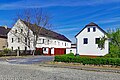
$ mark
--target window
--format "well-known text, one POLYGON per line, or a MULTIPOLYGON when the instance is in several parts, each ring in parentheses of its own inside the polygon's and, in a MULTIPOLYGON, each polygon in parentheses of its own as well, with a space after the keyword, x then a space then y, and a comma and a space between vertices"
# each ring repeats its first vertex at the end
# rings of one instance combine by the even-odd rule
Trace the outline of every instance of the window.
POLYGON ((90 28, 88 28, 88 32, 90 32, 90 28))
POLYGON ((49 39, 48 41, 48 45, 50 43, 49 39))
POLYGON ((45 39, 43 39, 43 43, 45 43, 45 39))
POLYGON ((27 42, 27 38, 25 38, 25 42, 27 42))
POLYGON ((88 44, 88 38, 84 38, 83 40, 83 44, 88 44))
POLYGON ((4 49, 6 46, 3 46, 4 49))
POLYGON ((23 31, 23 29, 21 29, 21 34, 23 31))
POLYGON ((66 42, 65 45, 66 47, 66 42))
POLYGON ((97 31, 96 30, 96 27, 93 27, 93 32, 97 31))
POLYGON ((58 45, 60 45, 60 42, 58 42, 58 45))
POLYGON ((41 43, 42 43, 40 38, 39 41, 41 43))
POLYGON ((13 40, 14 40, 12 37, 12 42, 13 44, 13 40))
POLYGON ((27 49, 27 47, 25 47, 25 52, 27 49))
POLYGON ((15 33, 17 33, 17 30, 15 30, 15 33))
POLYGON ((20 50, 20 47, 18 47, 18 50, 20 50))
POLYGON ((11 48, 13 52, 13 47, 11 47, 11 48))
POLYGON ((46 51, 48 49, 44 48, 43 47, 43 51, 46 51))
POLYGON ((95 44, 98 44, 100 40, 100 38, 95 38, 95 44))
POLYGON ((20 38, 18 38, 18 44, 20 42, 20 38))
POLYGON ((55 44, 56 46, 56 42, 55 40, 55 44))

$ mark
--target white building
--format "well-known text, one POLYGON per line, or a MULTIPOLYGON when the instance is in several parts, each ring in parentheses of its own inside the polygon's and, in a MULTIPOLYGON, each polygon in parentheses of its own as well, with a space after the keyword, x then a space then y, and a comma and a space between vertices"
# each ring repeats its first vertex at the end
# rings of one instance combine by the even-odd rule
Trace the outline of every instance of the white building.
MULTIPOLYGON (((66 48, 70 48, 71 46, 71 41, 63 35, 57 33, 47 29, 43 28, 41 29, 41 33, 37 42, 36 49, 41 51, 43 54, 50 55, 58 55, 65 54, 66 50, 66 48)), ((9 31, 8 36, 8 48, 12 49, 13 50, 19 49, 20 50, 35 50, 35 47, 33 47, 33 33, 34 29, 33 28, 33 24, 29 23, 29 24, 30 25, 26 24, 29 22, 26 22, 22 20, 19 19, 15 24, 11 30, 9 31), (29 43, 30 44, 29 48, 26 44, 26 38, 25 40, 23 36, 28 36, 28 32, 29 30, 29 35, 30 39, 29 42, 27 42, 27 44, 29 43), (24 35, 20 34, 23 33, 24 33, 24 35)))
POLYGON ((101 39, 99 38, 105 36, 107 39, 107 34, 106 36, 107 33, 96 24, 92 22, 87 25, 75 36, 77 41, 77 54, 81 55, 82 56, 103 56, 109 53, 109 42, 110 41, 106 40, 104 45, 104 49, 99 48, 97 42, 101 39))
POLYGON ((66 54, 73 53, 75 56, 76 54, 76 44, 71 44, 71 48, 67 48, 66 50, 66 54))

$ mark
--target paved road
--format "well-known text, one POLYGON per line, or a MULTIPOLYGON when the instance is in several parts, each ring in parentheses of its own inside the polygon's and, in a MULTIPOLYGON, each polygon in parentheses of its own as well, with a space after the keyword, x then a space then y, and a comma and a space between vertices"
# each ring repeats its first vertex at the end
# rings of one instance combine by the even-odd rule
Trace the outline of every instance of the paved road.
POLYGON ((7 60, 9 63, 14 64, 34 64, 48 61, 53 61, 54 59, 54 57, 52 56, 33 56, 35 57, 31 57, 21 58, 12 58, 7 60))
POLYGON ((87 71, 81 70, 70 69, 64 68, 58 68, 46 67, 42 67, 35 65, 30 65, 16 64, 12 64, 5 62, 0 62, 0 80, 120 80, 120 74, 116 73, 100 72, 87 71))

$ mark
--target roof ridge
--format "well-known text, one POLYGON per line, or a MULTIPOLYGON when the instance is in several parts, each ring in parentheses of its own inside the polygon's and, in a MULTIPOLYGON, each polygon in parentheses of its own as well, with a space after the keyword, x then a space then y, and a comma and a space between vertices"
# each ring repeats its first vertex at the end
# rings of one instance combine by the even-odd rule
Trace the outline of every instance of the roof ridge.
POLYGON ((99 26, 94 22, 90 22, 90 23, 85 26, 99 26))

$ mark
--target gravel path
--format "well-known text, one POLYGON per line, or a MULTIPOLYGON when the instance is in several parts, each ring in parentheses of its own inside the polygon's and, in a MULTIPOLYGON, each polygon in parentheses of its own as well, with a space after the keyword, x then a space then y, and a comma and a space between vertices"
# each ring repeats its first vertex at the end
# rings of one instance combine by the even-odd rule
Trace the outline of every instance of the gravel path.
POLYGON ((64 68, 60 68, 44 67, 32 65, 28 65, 14 64, 10 64, 6 62, 5 64, 5 62, 1 62, 0 65, 0 80, 120 80, 120 74, 116 73, 100 72, 87 71, 81 70, 70 69, 64 68))

